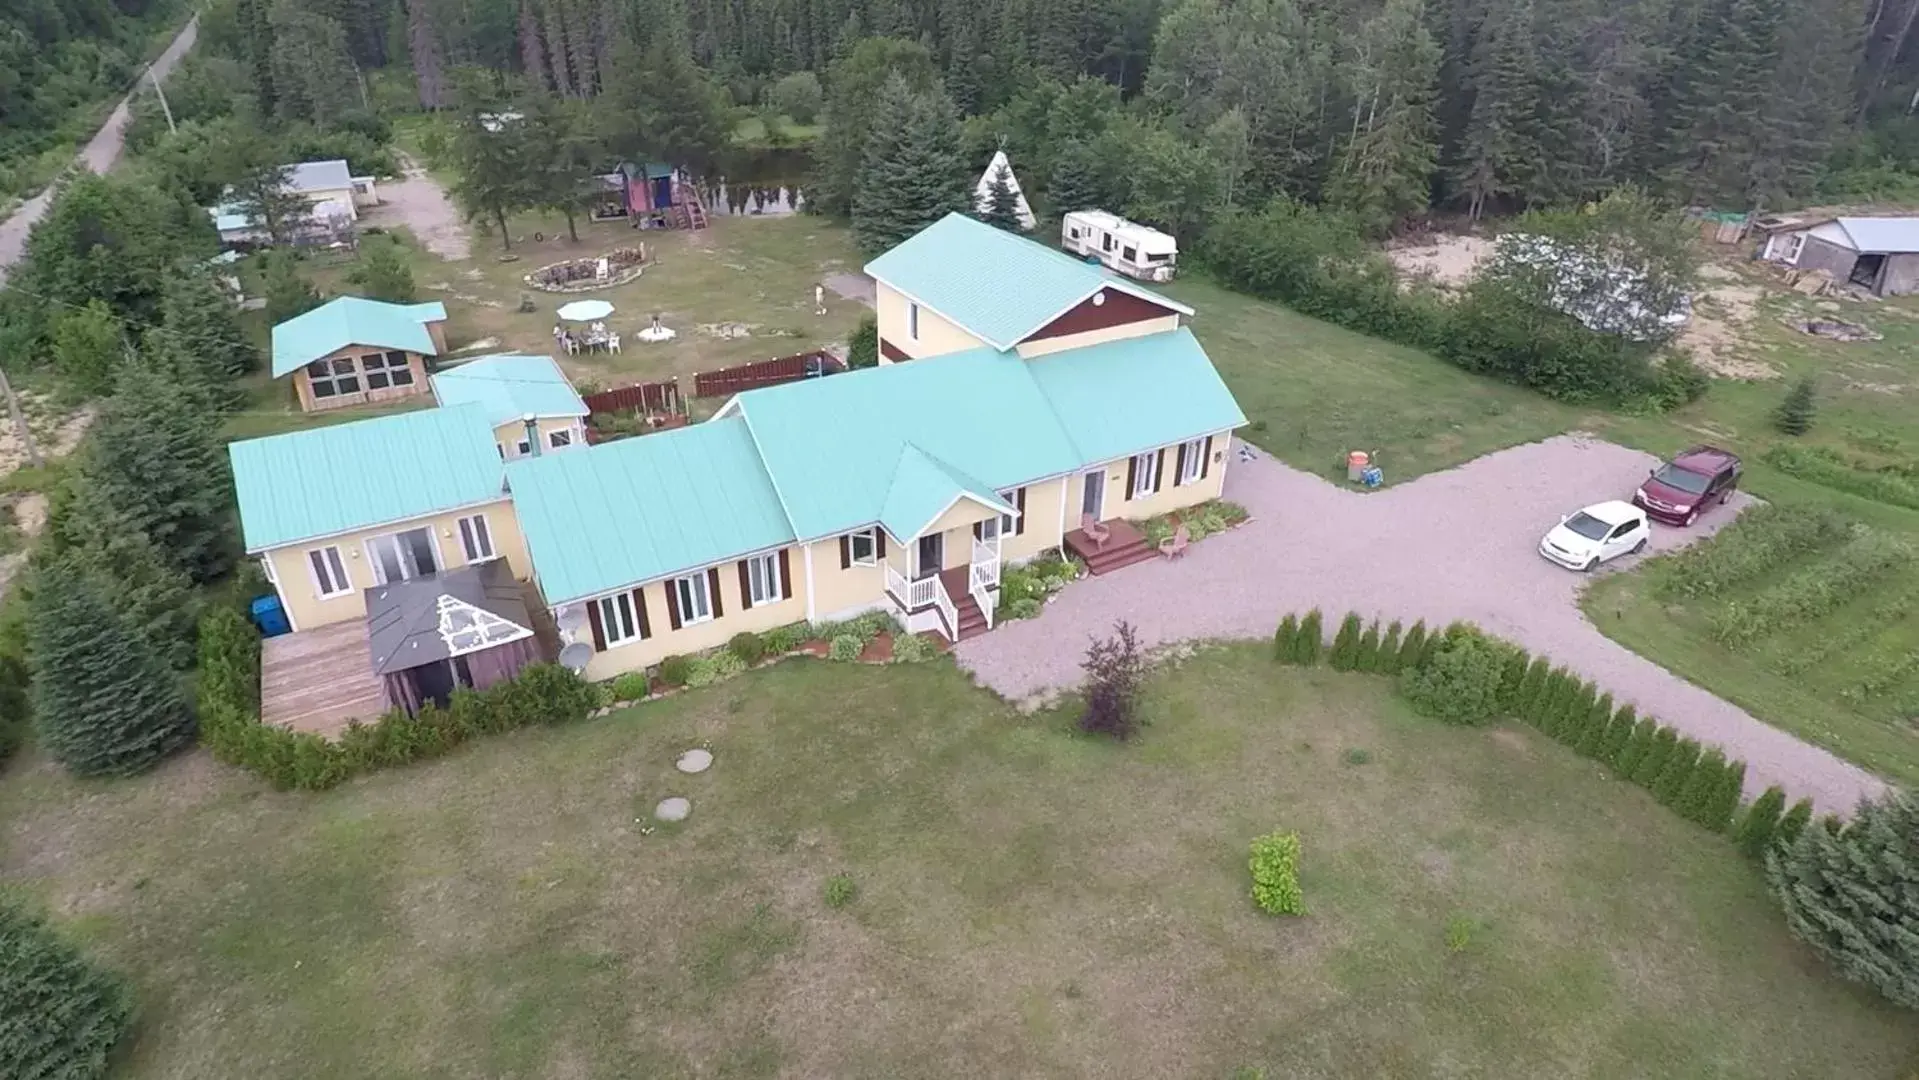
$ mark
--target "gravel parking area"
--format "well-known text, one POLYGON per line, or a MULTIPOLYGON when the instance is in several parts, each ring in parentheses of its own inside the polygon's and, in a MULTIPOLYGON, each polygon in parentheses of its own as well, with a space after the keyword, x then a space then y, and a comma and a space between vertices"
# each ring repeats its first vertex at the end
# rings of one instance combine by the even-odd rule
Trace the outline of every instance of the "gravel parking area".
POLYGON ((463 218, 439 183, 416 160, 401 154, 404 178, 376 184, 380 204, 362 211, 360 224, 408 228, 420 244, 438 257, 451 261, 465 260, 471 255, 471 242, 463 218))
MULTIPOLYGON (((979 681, 1012 700, 1027 700, 1075 686, 1086 640, 1125 618, 1149 645, 1208 638, 1268 638, 1283 614, 1319 607, 1333 624, 1347 612, 1434 625, 1465 618, 1566 665, 1640 710, 1748 762, 1748 792, 1778 783, 1797 796, 1812 796, 1822 810, 1844 811, 1883 784, 1867 772, 1750 715, 1611 641, 1586 620, 1576 601, 1587 577, 1547 563, 1535 550, 1540 537, 1563 513, 1631 491, 1657 461, 1647 454, 1597 440, 1563 436, 1486 455, 1466 465, 1370 495, 1349 491, 1288 467, 1249 447, 1230 462, 1225 494, 1251 511, 1252 522, 1194 545, 1180 562, 1155 561, 1071 585, 1036 619, 1009 623, 957 647, 956 657, 979 681)), ((1709 535, 1752 501, 1742 493, 1686 531, 1654 525, 1653 551, 1668 550, 1709 535)), ((1626 556, 1600 572, 1629 568, 1637 559, 1626 556)))

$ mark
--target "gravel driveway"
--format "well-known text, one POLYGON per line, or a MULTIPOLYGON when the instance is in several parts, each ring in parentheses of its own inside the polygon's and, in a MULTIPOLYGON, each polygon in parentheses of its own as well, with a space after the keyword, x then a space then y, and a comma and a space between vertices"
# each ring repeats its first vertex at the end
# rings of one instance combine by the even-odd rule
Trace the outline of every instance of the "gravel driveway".
MULTIPOLYGON (((1318 607, 1328 615, 1328 634, 1346 612, 1435 625, 1462 618, 1554 658, 1640 710, 1748 762, 1748 792, 1776 783, 1830 811, 1844 811, 1883 785, 1867 772, 1751 716, 1610 640, 1585 619, 1576 602, 1587 577, 1549 564, 1535 552, 1538 540, 1562 513, 1631 491, 1656 461, 1649 455, 1598 440, 1562 436, 1486 455, 1466 465, 1369 495, 1345 490, 1247 448, 1231 462, 1224 494, 1252 512, 1251 523, 1194 545, 1180 562, 1155 561, 1073 584, 1036 619, 1012 622, 958 646, 957 657, 983 684, 1016 701, 1077 685, 1085 640, 1125 618, 1149 645, 1204 638, 1269 638, 1282 614, 1318 607)), ((1751 502, 1742 493, 1686 531, 1654 525, 1653 551, 1672 549, 1711 533, 1751 502)), ((1638 560, 1629 556, 1608 565, 1608 573, 1638 560)))
POLYGON ((470 237, 463 218, 439 183, 415 160, 401 154, 403 179, 376 184, 380 204, 362 211, 359 222, 364 225, 407 228, 418 242, 435 255, 450 261, 466 260, 471 254, 470 237))

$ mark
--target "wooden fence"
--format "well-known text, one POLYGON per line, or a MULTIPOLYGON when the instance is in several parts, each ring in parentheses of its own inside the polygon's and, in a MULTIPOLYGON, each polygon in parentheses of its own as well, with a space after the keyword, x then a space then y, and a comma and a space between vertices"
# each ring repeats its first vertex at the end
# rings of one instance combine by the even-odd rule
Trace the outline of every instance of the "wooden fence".
POLYGON ((822 351, 812 351, 698 374, 694 378, 694 397, 728 396, 749 390, 779 385, 842 370, 841 362, 829 353, 822 351))
POLYGON ((683 414, 685 410, 677 379, 616 388, 599 393, 584 395, 582 400, 591 413, 610 413, 683 414))

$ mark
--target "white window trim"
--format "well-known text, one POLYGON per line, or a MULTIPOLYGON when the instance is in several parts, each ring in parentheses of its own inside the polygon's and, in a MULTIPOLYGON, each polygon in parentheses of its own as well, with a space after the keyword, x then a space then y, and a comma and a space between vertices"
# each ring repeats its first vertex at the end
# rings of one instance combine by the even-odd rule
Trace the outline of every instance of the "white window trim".
POLYGON ((328 545, 306 551, 306 564, 317 595, 321 599, 330 599, 350 594, 354 591, 350 573, 347 569, 338 545, 328 545), (329 563, 328 572, 329 576, 337 569, 340 579, 339 588, 328 590, 327 583, 315 567, 312 555, 321 554, 323 561, 329 563))
POLYGON ((457 525, 460 536, 461 548, 469 566, 493 560, 500 557, 491 535, 491 527, 484 513, 459 518, 457 525), (474 553, 474 538, 484 538, 484 552, 479 554, 474 553))
POLYGON ((878 564, 878 547, 877 528, 856 531, 849 535, 849 561, 852 566, 874 566, 878 564), (861 538, 867 539, 869 546, 867 554, 863 557, 857 552, 856 541, 861 538))
POLYGON ((633 609, 633 592, 627 591, 599 598, 593 601, 598 607, 602 639, 608 649, 642 640, 637 610, 633 609), (622 613, 626 619, 626 627, 622 626, 620 619, 622 613))
POLYGON ((376 541, 392 539, 395 543, 403 573, 401 580, 411 580, 419 575, 416 568, 407 567, 409 550, 398 541, 402 535, 415 531, 425 532, 435 566, 429 573, 439 573, 446 569, 449 564, 440 546, 437 530, 429 524, 410 527, 368 537, 364 540, 362 546, 376 585, 391 584, 390 580, 382 581, 378 560, 375 556, 373 546, 376 541))
POLYGON ((710 580, 707 571, 703 571, 673 579, 670 584, 674 592, 673 600, 680 616, 680 629, 711 621, 715 618, 709 593, 710 580), (691 609, 689 598, 692 591, 686 584, 697 581, 698 595, 704 603, 705 611, 696 615, 691 609))
POLYGON ((1153 494, 1156 468, 1158 461, 1159 451, 1155 450, 1136 455, 1133 459, 1134 482, 1130 493, 1131 499, 1139 499, 1153 494))
POLYGON ((785 598, 784 584, 780 579, 778 551, 750 557, 748 561, 748 586, 747 607, 758 607, 779 602, 785 598))
POLYGON ((1180 468, 1175 484, 1182 486, 1196 483, 1201 479, 1204 462, 1206 439, 1202 437, 1181 444, 1182 449, 1178 456, 1180 468))
POLYGON ((547 440, 550 449, 560 449, 572 446, 574 439, 574 432, 570 428, 552 431, 547 434, 547 440))
MULTIPOLYGON (((1002 539, 1007 536, 1017 534, 1018 523, 1013 514, 1002 514, 999 519, 997 536, 1002 539)), ((1017 508, 1019 504, 1018 494, 1023 488, 1013 488, 997 492, 998 496, 1008 505, 1017 508)))
POLYGON ((1807 233, 1802 232, 1790 234, 1786 242, 1786 250, 1783 261, 1790 265, 1796 265, 1801 255, 1806 242, 1807 233))

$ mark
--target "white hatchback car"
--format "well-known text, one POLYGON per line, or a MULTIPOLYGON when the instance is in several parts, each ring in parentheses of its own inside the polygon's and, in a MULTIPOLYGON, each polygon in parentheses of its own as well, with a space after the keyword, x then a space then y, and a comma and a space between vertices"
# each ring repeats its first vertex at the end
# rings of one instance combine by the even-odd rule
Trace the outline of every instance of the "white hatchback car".
POLYGON ((1589 571, 1603 563, 1621 555, 1643 551, 1650 541, 1650 524, 1644 511, 1626 502, 1615 500, 1592 505, 1566 517, 1543 538, 1539 546, 1540 553, 1549 560, 1571 569, 1589 571))

